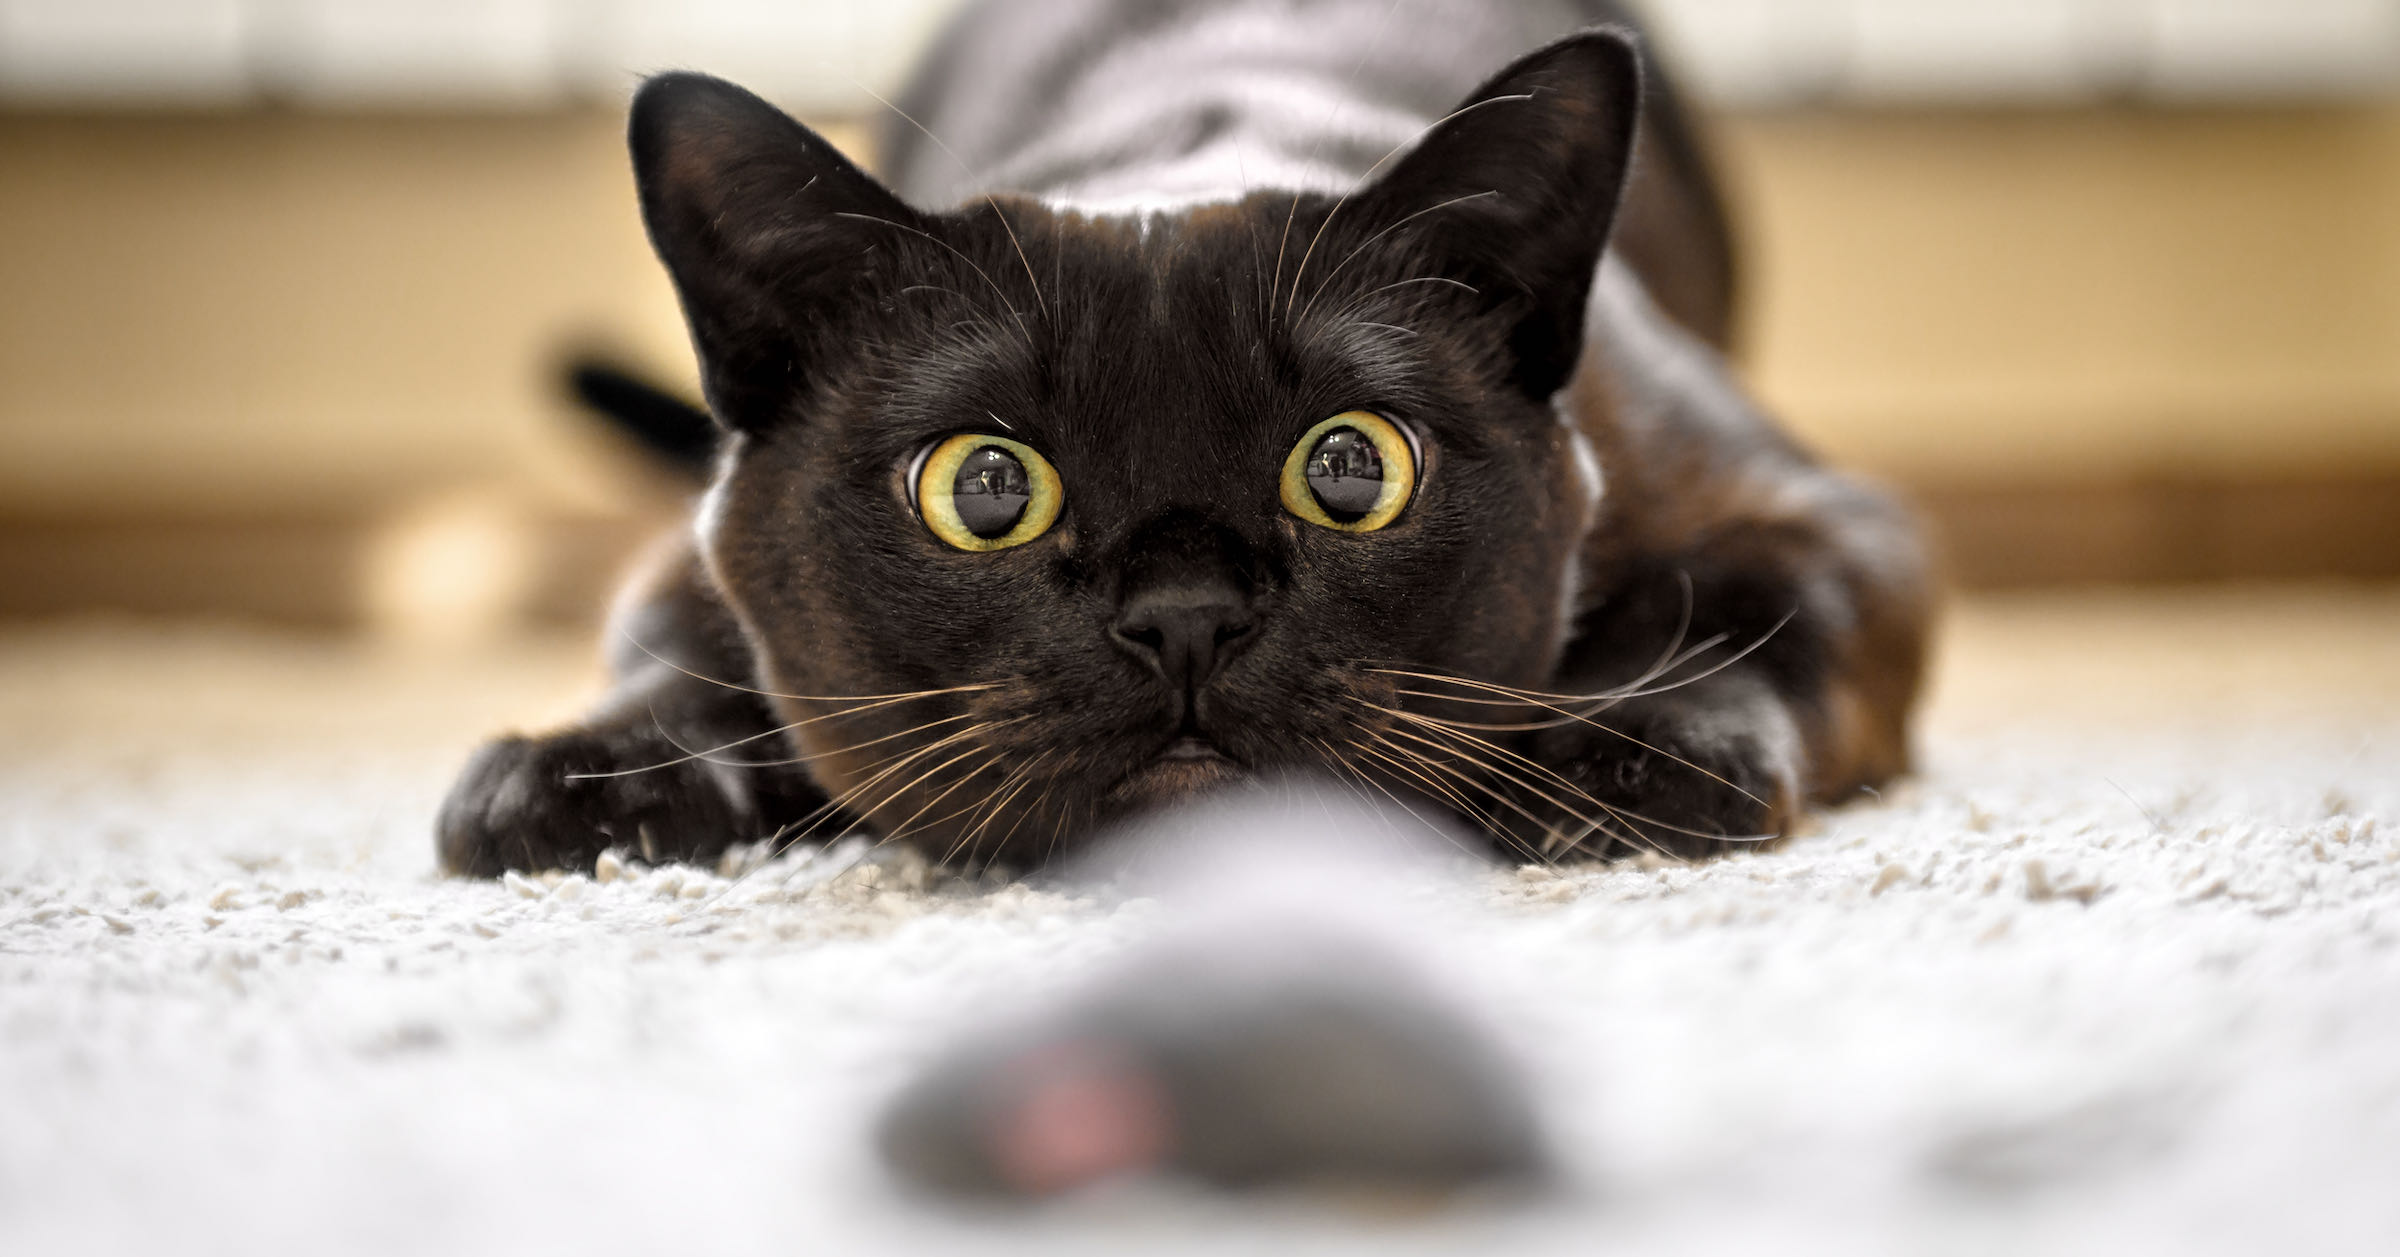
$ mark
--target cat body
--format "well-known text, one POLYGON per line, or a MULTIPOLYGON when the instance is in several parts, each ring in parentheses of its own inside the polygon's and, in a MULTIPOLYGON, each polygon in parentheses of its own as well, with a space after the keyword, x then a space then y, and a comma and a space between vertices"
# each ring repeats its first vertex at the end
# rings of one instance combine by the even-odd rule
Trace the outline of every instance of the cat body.
POLYGON ((654 859, 707 857, 731 842, 868 829, 946 857, 1036 864, 1113 821, 1242 779, 1320 773, 1411 808, 1451 813, 1519 859, 1651 850, 1690 856, 1784 833, 1808 800, 1834 800, 1903 771, 1930 599, 1921 544, 1908 517, 1880 493, 1817 465, 1744 398, 1722 359, 1733 318, 1733 255, 1715 190, 1674 96, 1614 4, 1439 0, 999 0, 971 7, 933 54, 884 153, 895 193, 747 92, 697 75, 662 75, 636 97, 630 135, 647 224, 682 298, 723 444, 688 543, 627 593, 610 636, 616 689, 573 728, 492 743, 468 766, 437 823, 444 866, 465 873, 583 865, 612 846, 654 859))
MULTIPOLYGON (((1264 0, 1008 0, 974 6, 947 32, 883 127, 878 150, 894 189, 913 204, 952 205, 1003 188, 1088 212, 1139 215, 1241 200, 1255 190, 1348 192, 1463 101, 1490 73, 1534 48, 1579 30, 1606 25, 1632 31, 1633 17, 1615 0, 1264 0)), ((1645 94, 1634 174, 1613 232, 1612 250, 1635 261, 1647 286, 1683 325, 1724 348, 1733 318, 1734 246, 1713 177, 1674 92, 1653 64, 1645 94)))

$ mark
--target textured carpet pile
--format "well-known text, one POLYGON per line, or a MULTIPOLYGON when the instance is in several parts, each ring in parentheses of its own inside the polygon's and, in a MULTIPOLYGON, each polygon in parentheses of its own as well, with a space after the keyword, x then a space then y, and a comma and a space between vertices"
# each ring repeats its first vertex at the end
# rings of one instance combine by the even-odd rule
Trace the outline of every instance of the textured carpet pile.
POLYGON ((1955 618, 1916 780, 1825 818, 1785 849, 1707 864, 1472 873, 1431 946, 1478 981, 1540 1093, 1568 1181, 1553 1197, 1404 1212, 1352 1200, 1226 1201, 1144 1188, 1012 1216, 952 1212, 911 1200, 882 1178, 862 1134, 877 1105, 968 1011, 1105 959, 1144 933, 1152 913, 1019 886, 973 886, 850 847, 725 870, 605 868, 588 875, 467 884, 433 877, 427 823, 449 775, 478 735, 564 713, 584 680, 582 647, 525 647, 445 659, 228 629, 60 626, 0 632, 0 1252, 822 1253, 923 1251, 2391 1253, 2400 1250, 2400 598, 2376 593, 2292 592, 1981 603, 1955 618))

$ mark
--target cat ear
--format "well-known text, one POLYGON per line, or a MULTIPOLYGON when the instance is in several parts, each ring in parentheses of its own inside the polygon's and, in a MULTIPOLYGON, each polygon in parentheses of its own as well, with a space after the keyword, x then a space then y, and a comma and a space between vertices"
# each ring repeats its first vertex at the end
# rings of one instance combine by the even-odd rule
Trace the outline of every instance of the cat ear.
POLYGON ((1641 60, 1633 36, 1605 28, 1568 37, 1521 58, 1473 93, 1360 197, 1376 231, 1406 222, 1401 232, 1463 269, 1479 287, 1497 284, 1504 290, 1485 297, 1522 315, 1513 336, 1522 388, 1544 400, 1568 381, 1580 351, 1585 305, 1628 179, 1642 92, 1641 60))
POLYGON ((755 430, 774 422, 842 331, 842 313, 859 305, 865 277, 876 260, 877 231, 923 229, 920 215, 837 152, 827 141, 762 99, 727 82, 698 74, 673 73, 649 78, 632 101, 629 139, 642 210, 651 241, 674 281, 693 337, 709 402, 720 421, 738 430, 755 430))

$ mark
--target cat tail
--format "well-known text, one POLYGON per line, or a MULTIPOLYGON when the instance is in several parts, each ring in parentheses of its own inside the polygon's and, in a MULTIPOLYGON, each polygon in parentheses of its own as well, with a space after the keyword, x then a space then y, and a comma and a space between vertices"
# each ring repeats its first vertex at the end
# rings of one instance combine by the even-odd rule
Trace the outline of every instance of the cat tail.
POLYGON ((632 439, 649 455, 698 481, 710 477, 722 430, 705 408, 616 364, 586 357, 569 363, 564 384, 576 401, 632 439))

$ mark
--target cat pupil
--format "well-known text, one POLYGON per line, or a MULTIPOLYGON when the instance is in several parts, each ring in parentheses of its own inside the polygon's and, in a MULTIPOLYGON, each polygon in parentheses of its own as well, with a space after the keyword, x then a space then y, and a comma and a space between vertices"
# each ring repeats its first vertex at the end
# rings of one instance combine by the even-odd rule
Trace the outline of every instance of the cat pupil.
POLYGON ((1382 455, 1373 441, 1357 429, 1341 428, 1325 435, 1312 452, 1304 473, 1312 493, 1327 514, 1346 524, 1369 514, 1382 498, 1384 475, 1382 455))
POLYGON ((1014 529, 1023 516, 1031 498, 1031 480, 1021 461, 1001 448, 986 446, 969 455, 962 463, 953 482, 954 505, 960 520, 973 535, 988 540, 1004 536, 1014 529))

